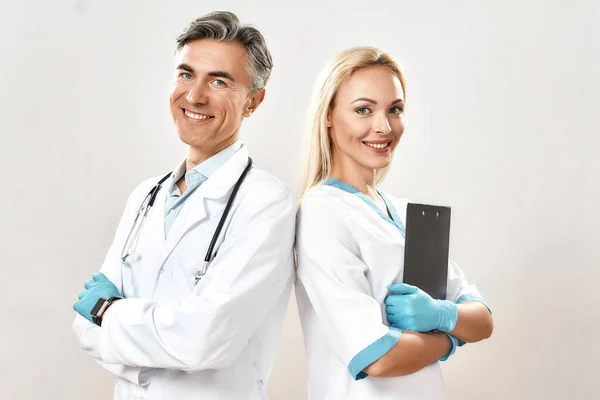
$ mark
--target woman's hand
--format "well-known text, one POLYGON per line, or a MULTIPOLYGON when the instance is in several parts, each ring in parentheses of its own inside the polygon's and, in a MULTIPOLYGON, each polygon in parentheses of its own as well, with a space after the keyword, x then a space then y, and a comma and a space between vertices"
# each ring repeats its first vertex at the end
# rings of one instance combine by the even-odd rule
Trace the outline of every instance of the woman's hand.
POLYGON ((392 293, 385 298, 387 319, 393 327, 404 330, 408 330, 418 332, 428 332, 436 330, 447 333, 453 331, 456 325, 458 317, 458 312, 456 304, 447 300, 438 300, 434 299, 425 292, 414 286, 401 283, 388 286, 388 288, 392 293))

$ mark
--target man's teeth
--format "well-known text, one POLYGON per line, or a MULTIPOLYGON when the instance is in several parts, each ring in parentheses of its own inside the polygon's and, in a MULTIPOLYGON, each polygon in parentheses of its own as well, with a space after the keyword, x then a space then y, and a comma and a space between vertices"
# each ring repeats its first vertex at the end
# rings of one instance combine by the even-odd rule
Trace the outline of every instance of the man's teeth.
POLYGON ((363 142, 365 144, 370 147, 378 149, 381 149, 386 147, 391 143, 387 142, 389 143, 378 144, 363 142))
POLYGON ((205 120, 211 118, 210 116, 199 114, 193 113, 187 110, 184 110, 184 113, 189 117, 193 119, 200 120, 205 120))

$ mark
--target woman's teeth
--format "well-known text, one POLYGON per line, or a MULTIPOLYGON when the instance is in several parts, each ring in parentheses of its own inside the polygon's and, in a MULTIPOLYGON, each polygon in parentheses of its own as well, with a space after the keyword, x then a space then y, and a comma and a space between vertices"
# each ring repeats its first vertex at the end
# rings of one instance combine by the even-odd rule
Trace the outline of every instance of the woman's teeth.
POLYGON ((199 114, 193 113, 187 110, 184 110, 185 115, 193 119, 200 120, 205 120, 211 118, 210 116, 199 114))
POLYGON ((387 147, 391 142, 380 144, 376 144, 372 143, 362 142, 366 145, 373 148, 380 149, 387 147))

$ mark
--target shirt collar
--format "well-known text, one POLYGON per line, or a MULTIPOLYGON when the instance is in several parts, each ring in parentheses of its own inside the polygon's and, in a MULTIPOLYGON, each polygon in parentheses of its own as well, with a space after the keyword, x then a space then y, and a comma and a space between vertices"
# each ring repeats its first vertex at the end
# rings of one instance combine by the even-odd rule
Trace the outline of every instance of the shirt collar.
POLYGON ((239 140, 238 141, 217 153, 212 156, 195 167, 192 171, 196 171, 207 179, 217 170, 234 154, 239 150, 242 144, 239 140))
POLYGON ((234 154, 241 148, 242 144, 239 140, 199 164, 191 170, 186 172, 186 160, 183 160, 175 170, 171 173, 172 180, 168 188, 168 193, 173 193, 177 188, 176 184, 185 174, 186 184, 189 188, 200 184, 205 181, 216 171, 234 154))

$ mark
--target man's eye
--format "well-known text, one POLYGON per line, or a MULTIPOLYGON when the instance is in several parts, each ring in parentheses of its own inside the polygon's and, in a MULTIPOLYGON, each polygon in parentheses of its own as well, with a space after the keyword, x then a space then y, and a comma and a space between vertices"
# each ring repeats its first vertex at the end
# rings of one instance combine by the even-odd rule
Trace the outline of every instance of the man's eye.
POLYGON ((186 72, 180 74, 180 77, 186 80, 192 79, 192 75, 190 73, 186 72))

